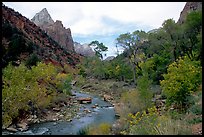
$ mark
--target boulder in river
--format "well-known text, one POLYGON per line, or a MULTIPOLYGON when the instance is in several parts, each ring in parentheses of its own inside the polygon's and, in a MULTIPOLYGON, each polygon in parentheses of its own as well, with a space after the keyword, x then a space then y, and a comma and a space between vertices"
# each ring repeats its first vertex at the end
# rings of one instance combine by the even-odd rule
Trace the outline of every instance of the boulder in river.
POLYGON ((77 101, 79 101, 80 104, 84 104, 91 103, 92 102, 92 98, 90 97, 85 97, 87 98, 82 97, 80 98, 78 98, 77 101))

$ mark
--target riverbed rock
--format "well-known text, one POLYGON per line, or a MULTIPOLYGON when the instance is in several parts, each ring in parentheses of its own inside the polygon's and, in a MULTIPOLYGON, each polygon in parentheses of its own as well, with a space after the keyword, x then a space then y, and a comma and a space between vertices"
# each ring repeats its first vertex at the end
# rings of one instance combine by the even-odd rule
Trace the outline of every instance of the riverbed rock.
POLYGON ((88 109, 84 109, 83 111, 87 113, 91 113, 92 112, 88 109))
POLYGON ((113 97, 109 96, 111 95, 104 94, 103 97, 104 101, 108 101, 109 103, 109 101, 113 100, 113 97))
POLYGON ((60 108, 53 108, 53 111, 59 112, 60 110, 60 108))
POLYGON ((27 123, 18 123, 17 126, 20 131, 24 131, 28 130, 28 126, 27 123))
POLYGON ((80 104, 84 104, 91 103, 92 102, 92 98, 90 97, 86 97, 88 98, 80 97, 82 98, 78 98, 77 101, 79 101, 80 104))
POLYGON ((117 119, 121 117, 120 116, 117 112, 115 115, 115 116, 117 119))
POLYGON ((18 130, 16 128, 12 127, 9 127, 5 129, 12 132, 17 132, 18 130))
POLYGON ((81 87, 82 89, 91 88, 93 86, 88 84, 86 85, 85 85, 81 87))

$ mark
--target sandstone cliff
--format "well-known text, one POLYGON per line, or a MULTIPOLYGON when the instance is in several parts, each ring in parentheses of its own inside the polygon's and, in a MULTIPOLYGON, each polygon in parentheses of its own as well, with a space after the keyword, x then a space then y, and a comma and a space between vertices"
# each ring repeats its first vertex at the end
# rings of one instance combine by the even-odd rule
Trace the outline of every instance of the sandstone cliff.
POLYGON ((63 67, 66 63, 68 65, 75 66, 80 60, 80 56, 77 54, 70 51, 66 50, 63 48, 55 41, 43 30, 31 21, 19 13, 8 7, 2 4, 2 64, 4 68, 10 61, 18 61, 16 60, 24 61, 28 60, 31 56, 33 54, 37 55, 37 57, 41 60, 45 62, 50 62, 54 64, 59 65, 63 67))
POLYGON ((180 12, 180 16, 178 20, 178 23, 181 24, 184 22, 186 17, 189 12, 197 10, 202 10, 202 2, 187 2, 184 7, 181 13, 180 12))
POLYGON ((42 29, 45 30, 48 35, 52 38, 60 45, 66 50, 74 52, 74 43, 72 37, 70 28, 65 29, 67 28, 63 27, 62 21, 57 20, 55 23, 48 12, 46 8, 44 8, 39 13, 35 13, 37 14, 30 20, 32 21, 42 29))

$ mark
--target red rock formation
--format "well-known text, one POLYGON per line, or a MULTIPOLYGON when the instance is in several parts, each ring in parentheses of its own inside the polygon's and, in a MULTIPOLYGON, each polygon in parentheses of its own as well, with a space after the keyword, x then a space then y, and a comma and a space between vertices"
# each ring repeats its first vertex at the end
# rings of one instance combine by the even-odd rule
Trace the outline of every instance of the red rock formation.
POLYGON ((180 24, 182 24, 185 20, 186 17, 189 12, 197 10, 202 10, 202 2, 187 2, 184 7, 184 8, 180 14, 180 16, 178 22, 180 24))
POLYGON ((70 28, 65 29, 67 28, 63 27, 62 21, 56 20, 56 22, 54 22, 45 7, 43 10, 42 10, 34 16, 31 20, 32 21, 37 25, 43 29, 44 30, 45 30, 48 35, 49 35, 65 49, 69 51, 74 52, 74 45, 72 37, 70 28))
MULTIPOLYGON (((31 21, 17 12, 10 8, 9 8, 2 4, 2 27, 6 25, 12 26, 10 27, 17 29, 18 32, 21 32, 17 35, 20 35, 25 41, 25 45, 28 45, 28 43, 32 42, 34 46, 33 52, 37 54, 38 57, 42 60, 46 62, 49 62, 63 66, 65 64, 75 66, 80 60, 80 56, 77 54, 73 52, 68 51, 63 48, 55 41, 46 34, 41 28, 36 25, 31 21)), ((8 44, 10 41, 13 34, 8 38, 2 36, 2 45, 4 48, 4 50, 8 50, 8 44)), ((29 55, 24 51, 19 55, 18 59, 23 60, 27 59, 29 55), (27 55, 27 58, 24 57, 24 59, 20 58, 24 55, 27 55)), ((7 59, 8 55, 7 56, 7 51, 4 51, 3 54, 4 61, 7 59)), ((60 25, 59 21, 55 24, 60 25)))

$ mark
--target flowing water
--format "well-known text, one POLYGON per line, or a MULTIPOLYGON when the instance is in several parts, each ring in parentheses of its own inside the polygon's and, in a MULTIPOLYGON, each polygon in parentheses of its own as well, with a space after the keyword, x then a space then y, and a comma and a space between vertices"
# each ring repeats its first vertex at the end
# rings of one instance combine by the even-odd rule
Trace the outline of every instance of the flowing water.
POLYGON ((109 103, 102 100, 98 97, 96 96, 90 95, 83 93, 75 92, 74 90, 74 95, 75 93, 76 97, 92 97, 92 103, 88 104, 82 104, 79 112, 77 117, 73 118, 71 122, 65 121, 46 122, 37 124, 34 124, 29 126, 29 130, 22 132, 21 133, 20 131, 13 134, 17 135, 76 135, 79 131, 80 130, 88 126, 93 126, 97 125, 101 123, 108 123, 112 125, 115 121, 116 120, 115 115, 114 107, 109 103), (89 113, 85 113, 84 110, 85 109, 91 110, 91 112, 89 113), (98 103, 98 107, 94 108, 91 107, 94 105, 98 103))

